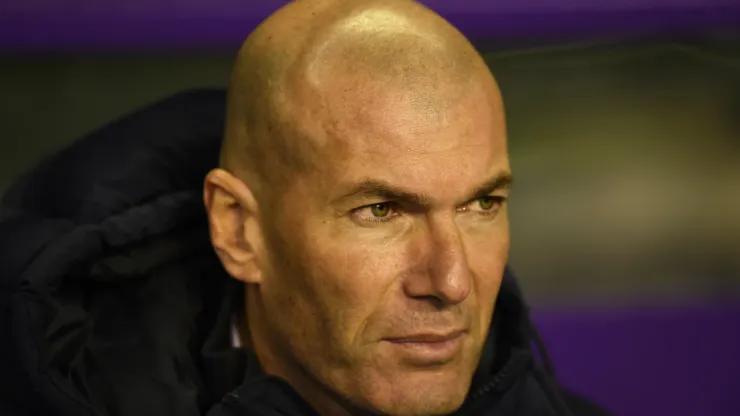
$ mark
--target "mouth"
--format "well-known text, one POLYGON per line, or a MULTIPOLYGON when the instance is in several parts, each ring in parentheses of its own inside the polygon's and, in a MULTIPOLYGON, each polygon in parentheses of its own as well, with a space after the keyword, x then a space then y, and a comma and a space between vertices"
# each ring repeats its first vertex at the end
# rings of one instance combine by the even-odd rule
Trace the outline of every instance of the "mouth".
POLYGON ((389 338, 382 340, 386 343, 393 349, 395 353, 399 354, 403 361, 415 366, 428 366, 441 365, 452 361, 458 354, 462 346, 464 338, 467 332, 463 330, 458 330, 445 333, 418 333, 406 336, 389 338))

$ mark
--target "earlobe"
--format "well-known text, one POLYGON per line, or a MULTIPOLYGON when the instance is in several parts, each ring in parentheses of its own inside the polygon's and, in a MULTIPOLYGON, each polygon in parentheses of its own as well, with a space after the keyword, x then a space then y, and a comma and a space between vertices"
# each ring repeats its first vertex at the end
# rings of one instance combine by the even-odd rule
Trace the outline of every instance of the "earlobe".
POLYGON ((233 277, 246 283, 255 284, 261 283, 262 273, 260 268, 263 247, 260 227, 258 206, 250 189, 238 178, 223 169, 215 169, 207 175, 204 185, 204 201, 208 216, 211 242, 226 271, 233 277))

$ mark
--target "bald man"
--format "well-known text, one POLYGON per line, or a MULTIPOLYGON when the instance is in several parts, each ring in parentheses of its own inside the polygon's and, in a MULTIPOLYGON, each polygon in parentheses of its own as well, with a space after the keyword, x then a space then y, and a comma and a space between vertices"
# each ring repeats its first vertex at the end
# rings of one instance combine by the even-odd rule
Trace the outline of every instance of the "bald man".
MULTIPOLYGON (((228 275, 244 283, 243 310, 238 311, 238 342, 253 351, 265 375, 290 385, 309 409, 323 415, 444 415, 460 410, 465 414, 528 415, 571 415, 552 376, 532 360, 529 347, 532 328, 514 311, 494 311, 501 290, 509 248, 508 195, 512 177, 507 151, 505 120, 501 95, 488 68, 471 44, 452 26, 425 7, 410 1, 294 1, 271 16, 250 35, 238 55, 230 85, 221 167, 209 173, 204 190, 213 245, 228 275)), ((243 412, 258 414, 249 399, 236 400, 243 412)))
POLYGON ((274 14, 250 36, 239 54, 230 88, 221 168, 208 174, 205 190, 213 244, 228 274, 245 283, 244 319, 241 324, 243 343, 254 350, 265 372, 287 381, 319 414, 344 415, 365 412, 400 415, 448 414, 459 408, 465 400, 486 339, 510 244, 506 202, 511 179, 501 98, 491 74, 472 46, 441 18, 416 3, 404 1, 302 1, 291 4, 274 14))
POLYGON ((326 416, 395 415, 579 416, 604 414, 595 407, 560 390, 514 278, 506 268, 509 245, 508 200, 512 174, 508 158, 504 111, 500 92, 484 62, 460 32, 425 7, 407 0, 300 0, 281 8, 250 35, 237 57, 228 93, 206 91, 179 95, 106 126, 51 158, 11 188, 2 201, 0 331, 0 415, 168 416, 326 416))

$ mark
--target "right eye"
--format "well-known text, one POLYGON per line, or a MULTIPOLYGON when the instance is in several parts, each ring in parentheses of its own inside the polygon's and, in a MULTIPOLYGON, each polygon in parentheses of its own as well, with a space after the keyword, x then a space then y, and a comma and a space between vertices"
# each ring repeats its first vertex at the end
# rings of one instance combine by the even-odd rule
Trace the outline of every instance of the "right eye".
POLYGON ((371 222, 387 222, 392 220, 397 214, 395 211, 395 204, 388 202, 382 202, 361 207, 354 210, 353 214, 362 221, 371 222))

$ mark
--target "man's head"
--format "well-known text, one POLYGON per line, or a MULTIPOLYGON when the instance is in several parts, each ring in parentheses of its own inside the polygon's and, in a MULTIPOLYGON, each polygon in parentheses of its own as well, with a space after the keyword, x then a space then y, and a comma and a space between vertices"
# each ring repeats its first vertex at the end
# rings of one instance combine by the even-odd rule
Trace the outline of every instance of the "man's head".
POLYGON ((499 91, 484 62, 464 37, 438 16, 414 2, 398 0, 302 0, 280 9, 249 36, 238 56, 231 82, 221 168, 209 173, 204 193, 211 225, 212 242, 228 274, 246 283, 245 323, 250 343, 266 372, 285 378, 321 413, 445 414, 458 409, 467 394, 483 346, 510 246, 506 201, 510 177, 503 109, 499 91))

